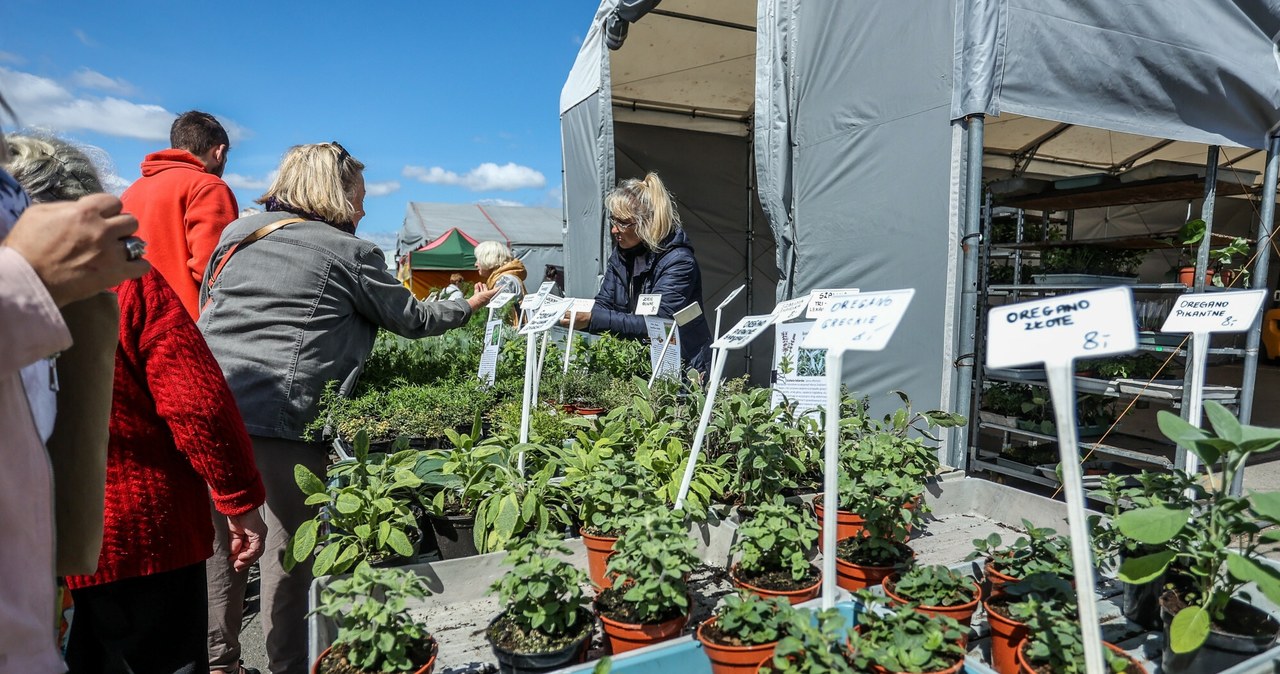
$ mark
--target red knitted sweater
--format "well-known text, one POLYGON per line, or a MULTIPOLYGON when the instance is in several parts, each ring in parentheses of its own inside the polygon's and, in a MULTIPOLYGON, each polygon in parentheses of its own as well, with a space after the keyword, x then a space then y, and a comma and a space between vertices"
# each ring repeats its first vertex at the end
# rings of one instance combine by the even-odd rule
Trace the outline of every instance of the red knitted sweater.
POLYGON ((120 331, 116 359, 106 478, 104 541, 96 575, 67 577, 68 587, 79 588, 176 569, 206 560, 212 553, 213 532, 209 498, 222 515, 239 515, 263 504, 265 492, 241 416, 218 365, 178 297, 155 269, 138 279, 117 285, 120 310, 120 331))

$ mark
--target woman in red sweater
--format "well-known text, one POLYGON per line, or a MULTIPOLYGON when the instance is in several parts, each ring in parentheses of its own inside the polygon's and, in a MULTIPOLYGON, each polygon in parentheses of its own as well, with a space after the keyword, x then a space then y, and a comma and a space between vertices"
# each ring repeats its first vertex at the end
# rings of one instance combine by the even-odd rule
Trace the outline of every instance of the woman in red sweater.
MULTIPOLYGON (((208 514, 210 495, 216 510, 227 517, 232 534, 232 563, 239 569, 247 568, 261 555, 266 529, 258 510, 266 497, 244 424, 218 365, 175 292, 154 269, 141 278, 117 285, 120 314, 108 451, 103 545, 95 575, 65 578, 76 605, 66 655, 71 672, 189 673, 209 671, 206 646, 207 616, 204 560, 212 555, 213 526, 208 514)), ((62 141, 10 136, 11 171, 37 202, 75 199, 102 189, 90 161, 62 141)))

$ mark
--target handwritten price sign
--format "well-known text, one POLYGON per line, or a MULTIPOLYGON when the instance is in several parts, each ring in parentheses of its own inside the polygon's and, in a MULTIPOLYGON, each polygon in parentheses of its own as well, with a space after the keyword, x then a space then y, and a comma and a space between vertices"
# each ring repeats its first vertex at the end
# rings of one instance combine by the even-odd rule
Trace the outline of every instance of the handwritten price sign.
POLYGON ((1065 363, 1081 357, 1097 357, 1133 351, 1138 346, 1131 289, 1123 287, 1053 297, 1035 301, 991 308, 988 316, 989 336, 987 355, 987 367, 1000 368, 1041 363, 1065 363))

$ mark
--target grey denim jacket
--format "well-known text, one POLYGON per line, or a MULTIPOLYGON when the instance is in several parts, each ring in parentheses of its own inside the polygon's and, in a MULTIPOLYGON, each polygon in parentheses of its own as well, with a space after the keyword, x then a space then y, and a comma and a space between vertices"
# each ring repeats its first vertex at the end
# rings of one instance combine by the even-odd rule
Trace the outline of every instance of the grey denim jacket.
POLYGON ((437 335, 467 322, 472 311, 465 300, 419 302, 386 268, 383 253, 372 243, 320 222, 302 222, 288 225, 233 253, 210 290, 207 280, 226 250, 265 224, 295 216, 282 212, 268 212, 241 218, 226 227, 207 267, 201 293, 202 313, 197 323, 222 369, 251 435, 298 440, 318 414, 317 403, 328 381, 345 381, 369 357, 379 326, 409 339, 437 335))

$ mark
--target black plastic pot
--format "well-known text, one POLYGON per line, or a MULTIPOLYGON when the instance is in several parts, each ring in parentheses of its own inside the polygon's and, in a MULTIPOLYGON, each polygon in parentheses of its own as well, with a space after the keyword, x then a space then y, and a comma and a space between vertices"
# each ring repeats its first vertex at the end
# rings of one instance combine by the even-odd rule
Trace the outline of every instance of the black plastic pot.
MULTIPOLYGON (((553 652, 533 654, 518 653, 501 648, 490 640, 491 648, 498 662, 499 670, 502 674, 537 674, 556 671, 572 664, 584 662, 590 643, 590 639, 594 631, 594 620, 588 623, 591 627, 578 639, 563 648, 553 652)), ((501 614, 489 623, 490 628, 506 614, 501 614)))
POLYGON ((1280 623, 1261 610, 1239 599, 1231 599, 1225 611, 1239 615, 1245 612, 1251 612, 1266 620, 1273 628, 1268 635, 1259 637, 1234 634, 1223 631, 1216 626, 1212 627, 1206 643, 1197 650, 1186 654, 1175 654, 1169 647, 1169 628, 1174 616, 1164 605, 1162 600, 1160 613, 1164 626, 1165 645, 1162 656, 1162 669, 1165 674, 1216 674, 1256 656, 1274 646, 1280 633, 1280 623))
POLYGON ((441 516, 431 515, 430 519, 435 541, 442 559, 456 559, 479 555, 479 553, 474 541, 475 518, 471 516, 441 516))
MULTIPOLYGON (((1168 575, 1163 573, 1159 577, 1147 583, 1137 585, 1121 582, 1122 594, 1122 613, 1125 618, 1148 630, 1158 630, 1162 628, 1160 598, 1168 575)), ((1122 551, 1119 562, 1124 563, 1127 557, 1122 551)))

